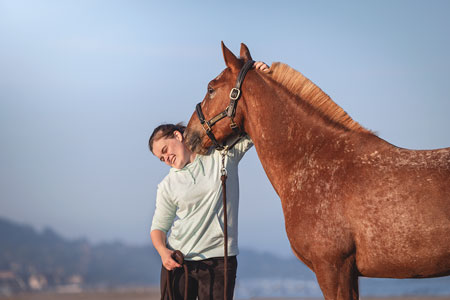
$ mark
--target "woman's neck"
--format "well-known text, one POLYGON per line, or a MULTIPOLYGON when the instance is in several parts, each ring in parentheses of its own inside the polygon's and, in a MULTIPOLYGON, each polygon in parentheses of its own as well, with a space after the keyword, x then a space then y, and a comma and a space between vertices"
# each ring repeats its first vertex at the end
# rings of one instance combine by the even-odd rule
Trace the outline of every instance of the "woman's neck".
POLYGON ((194 161, 197 154, 195 152, 191 152, 190 157, 189 155, 190 158, 188 164, 193 162, 194 161))

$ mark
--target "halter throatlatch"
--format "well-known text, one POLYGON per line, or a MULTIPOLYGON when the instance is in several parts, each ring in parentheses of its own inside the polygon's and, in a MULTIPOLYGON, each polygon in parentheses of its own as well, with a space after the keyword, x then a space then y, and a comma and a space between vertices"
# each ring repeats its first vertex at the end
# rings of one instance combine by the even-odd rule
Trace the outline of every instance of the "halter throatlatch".
POLYGON ((248 60, 241 69, 238 75, 236 82, 235 87, 231 89, 229 97, 230 99, 230 103, 225 110, 221 112, 212 118, 208 121, 206 121, 203 113, 201 107, 201 103, 196 104, 196 112, 202 126, 216 149, 221 150, 226 148, 230 148, 236 144, 242 136, 243 132, 240 132, 238 125, 234 121, 234 117, 236 112, 237 102, 241 95, 241 86, 245 77, 246 73, 253 67, 254 61, 252 60, 248 60), (233 131, 238 134, 238 138, 230 145, 220 144, 217 140, 212 132, 212 128, 217 122, 221 120, 226 117, 230 118, 230 126, 233 131))

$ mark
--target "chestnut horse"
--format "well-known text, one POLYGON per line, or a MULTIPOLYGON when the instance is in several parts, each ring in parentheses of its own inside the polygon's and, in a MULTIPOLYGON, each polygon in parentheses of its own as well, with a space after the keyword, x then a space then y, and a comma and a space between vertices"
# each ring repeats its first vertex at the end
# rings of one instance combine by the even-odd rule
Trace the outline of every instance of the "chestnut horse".
MULTIPOLYGON (((325 299, 359 299, 358 277, 419 278, 445 276, 450 274, 450 148, 431 150, 410 150, 397 147, 383 140, 358 124, 324 92, 301 74, 284 64, 274 63, 267 72, 251 69, 247 74, 243 82, 234 120, 241 130, 246 132, 253 140, 258 156, 271 183, 281 199, 288 239, 296 256, 314 271, 325 299)), ((208 84, 208 92, 201 104, 205 119, 211 119, 226 108, 229 102, 229 94, 244 63, 252 59, 248 48, 242 43, 239 59, 222 44, 222 50, 227 68, 208 84)), ((194 152, 203 153, 212 145, 200 123, 198 116, 194 113, 189 122, 186 134, 186 143, 194 152)), ((217 123, 211 130, 219 142, 224 141, 232 135, 229 119, 225 118, 217 123)))

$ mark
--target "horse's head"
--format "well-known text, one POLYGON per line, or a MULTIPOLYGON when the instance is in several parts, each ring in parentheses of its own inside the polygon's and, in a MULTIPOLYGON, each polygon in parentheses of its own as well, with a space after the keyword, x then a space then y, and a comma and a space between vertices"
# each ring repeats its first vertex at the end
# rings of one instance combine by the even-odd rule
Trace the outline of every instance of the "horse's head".
POLYGON ((222 43, 222 51, 227 68, 207 85, 207 92, 202 102, 198 104, 196 109, 189 121, 185 134, 186 144, 192 151, 204 154, 213 144, 215 138, 220 145, 230 137, 237 134, 238 131, 244 130, 243 126, 244 116, 242 108, 242 103, 238 104, 244 100, 245 96, 241 91, 232 90, 236 87, 238 76, 243 68, 248 69, 252 64, 252 60, 248 49, 245 44, 241 44, 240 55, 239 59, 222 43), (237 98, 233 105, 233 98, 237 98))

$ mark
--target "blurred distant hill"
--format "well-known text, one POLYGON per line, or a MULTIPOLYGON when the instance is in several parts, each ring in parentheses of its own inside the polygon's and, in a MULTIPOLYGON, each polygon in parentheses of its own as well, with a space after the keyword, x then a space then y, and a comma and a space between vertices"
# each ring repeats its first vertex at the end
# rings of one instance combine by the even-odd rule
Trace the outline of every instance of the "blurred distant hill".
MULTIPOLYGON (((159 256, 151 245, 143 246, 132 246, 117 242, 94 245, 84 239, 76 240, 69 240, 62 237, 51 229, 46 229, 40 232, 31 227, 0 218, 0 295, 2 289, 9 291, 28 289, 68 288, 125 286, 158 285, 161 265, 159 256)), ((270 254, 241 249, 238 259, 238 279, 253 278, 283 278, 312 279, 315 275, 295 258, 288 259, 282 258, 270 254)))
POLYGON ((150 285, 155 284, 159 281, 160 259, 152 246, 131 247, 118 242, 93 245, 86 240, 69 240, 65 239, 50 229, 46 229, 42 232, 38 232, 30 226, 22 225, 0 218, 0 280, 6 281, 23 282, 22 289, 24 285, 28 289, 43 289, 47 287, 75 285, 92 286, 139 285, 150 285), (17 280, 11 280, 12 275, 17 280))

